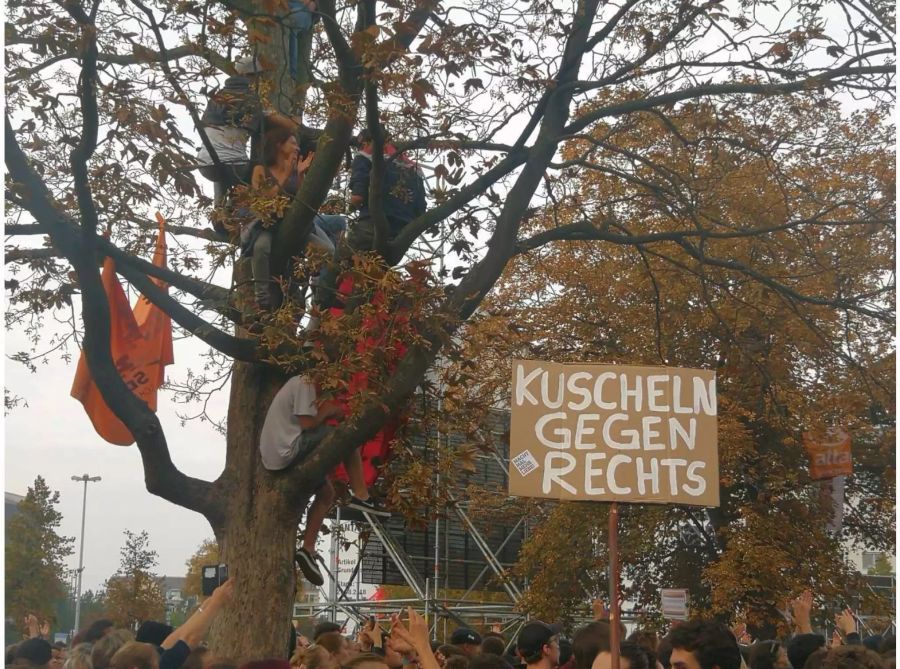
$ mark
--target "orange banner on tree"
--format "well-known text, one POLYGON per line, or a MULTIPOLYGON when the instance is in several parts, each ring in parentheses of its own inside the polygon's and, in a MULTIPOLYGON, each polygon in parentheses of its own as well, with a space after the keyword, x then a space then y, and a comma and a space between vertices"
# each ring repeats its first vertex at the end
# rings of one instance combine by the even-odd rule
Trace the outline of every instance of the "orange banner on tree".
MULTIPOLYGON (((164 379, 164 367, 173 362, 171 319, 142 295, 133 311, 123 289, 116 276, 114 260, 107 258, 104 263, 101 279, 110 307, 110 326, 111 354, 120 375, 130 390, 155 412, 157 405, 157 392, 164 379)), ((109 443, 126 446, 134 443, 134 437, 125 425, 110 410, 93 380, 83 351, 79 359, 70 395, 81 402, 97 433, 109 443)), ((164 232, 164 220, 157 214, 160 227, 153 261, 157 266, 166 267, 166 248, 164 232)), ((157 281, 157 285, 165 289, 165 284, 157 281)))
POLYGON ((827 479, 852 474, 851 437, 846 431, 838 427, 834 427, 821 431, 812 431, 803 433, 803 442, 810 461, 810 475, 813 480, 827 479))

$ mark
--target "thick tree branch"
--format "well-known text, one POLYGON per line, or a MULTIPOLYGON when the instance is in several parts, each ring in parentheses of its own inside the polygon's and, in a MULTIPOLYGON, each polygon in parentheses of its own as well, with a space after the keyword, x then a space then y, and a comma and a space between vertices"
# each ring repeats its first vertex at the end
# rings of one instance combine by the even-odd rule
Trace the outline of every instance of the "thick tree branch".
POLYGON ((53 248, 24 249, 14 248, 7 248, 4 254, 4 260, 5 264, 17 262, 29 262, 36 260, 63 257, 62 253, 53 248))
POLYGON ((63 215, 52 206, 52 198, 46 186, 29 164, 17 141, 8 116, 5 116, 5 161, 11 177, 22 186, 32 213, 39 222, 48 229, 51 239, 73 266, 82 290, 82 306, 85 329, 83 348, 93 379, 112 412, 128 427, 135 439, 143 462, 147 491, 204 515, 212 522, 222 513, 211 483, 183 475, 172 462, 165 436, 157 417, 146 404, 131 392, 120 376, 111 355, 109 304, 97 270, 94 251, 84 249, 84 240, 72 226, 63 224, 63 215))

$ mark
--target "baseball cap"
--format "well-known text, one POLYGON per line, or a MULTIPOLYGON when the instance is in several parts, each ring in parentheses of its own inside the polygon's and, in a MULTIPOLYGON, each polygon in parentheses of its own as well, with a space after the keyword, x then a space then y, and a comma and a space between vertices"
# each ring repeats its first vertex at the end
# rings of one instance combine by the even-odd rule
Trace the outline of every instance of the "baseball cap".
POLYGON ((522 628, 516 641, 516 649, 524 656, 531 656, 540 653, 542 647, 548 643, 552 637, 558 635, 562 631, 562 627, 558 625, 549 625, 541 621, 531 621, 522 628))
POLYGON ((42 666, 48 663, 52 656, 52 647, 48 641, 38 638, 31 638, 19 644, 14 655, 16 659, 24 659, 28 661, 33 665, 42 666))
POLYGON ((458 628, 453 633, 451 637, 450 643, 454 645, 471 644, 480 644, 482 640, 480 635, 472 629, 466 628, 458 628))

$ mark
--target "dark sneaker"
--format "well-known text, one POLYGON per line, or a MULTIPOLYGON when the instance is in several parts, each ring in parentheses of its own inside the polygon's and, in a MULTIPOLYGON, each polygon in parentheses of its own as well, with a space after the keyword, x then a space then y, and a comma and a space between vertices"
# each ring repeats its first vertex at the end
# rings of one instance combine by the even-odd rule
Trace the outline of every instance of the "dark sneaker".
POLYGON ((378 516, 388 517, 392 514, 384 509, 374 504, 371 499, 369 500, 361 500, 355 496, 351 496, 350 501, 345 507, 378 516))
POLYGON ((314 585, 319 586, 324 585, 324 579, 322 574, 317 565, 316 554, 312 554, 301 548, 295 555, 295 561, 306 579, 314 585))

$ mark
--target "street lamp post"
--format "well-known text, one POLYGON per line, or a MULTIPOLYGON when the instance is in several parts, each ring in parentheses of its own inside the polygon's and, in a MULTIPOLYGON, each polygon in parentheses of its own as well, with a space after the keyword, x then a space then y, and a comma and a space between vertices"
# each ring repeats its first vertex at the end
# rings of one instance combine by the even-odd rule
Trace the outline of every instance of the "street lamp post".
POLYGON ((82 517, 79 556, 77 572, 76 603, 75 612, 74 633, 77 634, 80 623, 81 601, 82 578, 83 572, 83 558, 85 534, 86 503, 87 487, 88 482, 96 482, 101 480, 101 476, 91 477, 86 473, 81 476, 71 476, 72 481, 80 481, 84 483, 84 487, 82 517))

